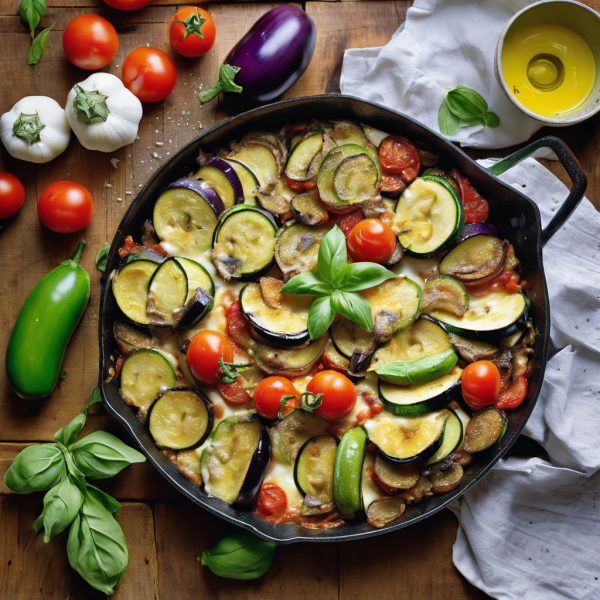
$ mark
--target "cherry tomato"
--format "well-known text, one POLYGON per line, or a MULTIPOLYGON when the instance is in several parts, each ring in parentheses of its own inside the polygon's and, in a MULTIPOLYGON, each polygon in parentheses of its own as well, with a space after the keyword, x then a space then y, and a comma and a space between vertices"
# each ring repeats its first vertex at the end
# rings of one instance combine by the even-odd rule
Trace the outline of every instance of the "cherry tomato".
POLYGON ((406 185, 415 179, 419 172, 421 167, 420 156, 417 148, 411 141, 404 137, 399 135, 390 135, 381 142, 379 149, 379 154, 381 165, 383 172, 389 175, 399 175, 406 185))
POLYGON ((0 219, 4 219, 13 216, 20 210, 24 203, 25 195, 25 191, 23 186, 19 179, 14 175, 8 172, 0 171, 0 219))
POLYGON ((349 254, 355 261, 366 262, 383 263, 390 259, 396 247, 396 236, 390 227, 381 220, 373 218, 369 218, 362 221, 355 225, 351 231, 347 239, 347 245, 349 254))
POLYGON ((210 384, 214 384, 218 383, 217 373, 219 369, 219 359, 223 359, 224 362, 232 362, 233 356, 233 348, 231 343, 225 336, 218 332, 210 330, 204 330, 196 334, 193 338, 186 354, 186 362, 189 370, 194 378, 203 383, 210 384))
POLYGON ((315 395, 323 393, 321 405, 314 412, 318 415, 326 419, 333 420, 338 420, 348 415, 354 407, 357 397, 356 389, 352 382, 344 375, 338 372, 330 370, 320 372, 314 376, 307 386, 307 390, 315 395))
POLYGON ((259 517, 270 516, 280 516, 287 510, 287 497, 285 492, 282 488, 275 484, 270 482, 265 482, 261 487, 254 514, 259 517))
POLYGON ((501 391, 494 405, 495 408, 500 409, 513 409, 520 405, 525 398, 527 392, 528 384, 526 377, 523 375, 513 379, 507 389, 501 391))
POLYGON ((461 383, 463 397, 468 405, 474 410, 478 410, 484 407, 489 406, 495 403, 501 388, 501 377, 498 369, 494 363, 484 360, 480 360, 467 365, 462 374, 461 383))
POLYGON ((205 55, 213 46, 215 39, 216 33, 214 21, 209 13, 202 9, 197 7, 187 7, 178 11, 173 18, 170 27, 170 42, 173 49, 181 55, 190 58, 199 57, 205 55))
POLYGON ((41 195, 38 202, 38 214, 43 224, 49 229, 58 233, 71 233, 76 232, 88 226, 92 220, 94 213, 94 204, 92 196, 85 187, 77 183, 69 181, 58 181, 48 186, 41 195))
POLYGON ((466 223, 485 222, 489 216, 489 204, 475 189, 465 177, 455 169, 454 169, 447 174, 454 179, 459 186, 461 199, 466 223))
POLYGON ((358 210, 351 213, 341 216, 338 220, 337 224, 347 238, 354 227, 359 223, 365 219, 361 210, 358 210))
POLYGON ((176 68, 171 58, 164 51, 151 47, 143 47, 132 51, 125 59, 122 66, 122 79, 125 86, 129 90, 143 102, 157 102, 163 100, 171 93, 175 86, 177 78, 176 68))
POLYGON ((145 6, 151 1, 149 0, 103 0, 107 5, 114 8, 127 11, 136 10, 145 6))
POLYGON ((110 63, 116 55, 119 45, 117 33, 113 25, 107 20, 97 14, 83 14, 72 20, 68 25, 63 34, 63 49, 68 60, 74 65, 82 69, 91 70, 101 69, 110 63))
MULTIPOLYGON (((272 376, 261 381, 256 388, 254 394, 254 400, 256 407, 258 413, 265 418, 274 420, 278 418, 278 414, 281 407, 281 398, 284 396, 295 396, 288 401, 295 406, 299 406, 298 392, 292 382, 284 377, 276 376, 272 376)), ((283 410, 284 415, 292 411, 292 407, 283 410)))

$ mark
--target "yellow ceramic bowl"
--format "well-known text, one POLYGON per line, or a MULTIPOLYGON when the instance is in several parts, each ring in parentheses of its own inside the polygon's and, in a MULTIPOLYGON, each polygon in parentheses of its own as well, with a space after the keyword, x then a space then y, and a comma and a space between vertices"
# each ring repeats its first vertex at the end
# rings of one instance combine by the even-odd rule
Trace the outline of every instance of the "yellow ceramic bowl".
MULTIPOLYGON (((581 122, 600 111, 600 14, 580 3, 568 0, 552 0, 535 3, 518 12, 505 26, 497 44, 495 58, 495 73, 497 81, 510 101, 523 113, 533 119, 548 126, 561 127, 581 122), (528 108, 518 100, 513 89, 508 85, 503 71, 502 56, 507 35, 516 33, 528 27, 537 26, 542 24, 554 24, 562 26, 574 32, 586 42, 593 55, 595 62, 595 81, 591 87, 591 91, 585 100, 573 110, 556 116, 550 116, 539 114, 528 108)), ((593 80, 593 70, 591 76, 593 80)))

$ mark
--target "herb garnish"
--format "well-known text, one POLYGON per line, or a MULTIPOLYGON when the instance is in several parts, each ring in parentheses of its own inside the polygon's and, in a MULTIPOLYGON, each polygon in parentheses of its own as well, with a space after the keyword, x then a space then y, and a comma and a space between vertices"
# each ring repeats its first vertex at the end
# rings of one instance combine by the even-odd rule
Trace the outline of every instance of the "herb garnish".
POLYGON ((238 371, 252 367, 254 363, 239 363, 225 362, 222 357, 218 360, 219 368, 216 373, 217 379, 223 383, 229 384, 234 383, 239 375, 238 371))
POLYGON ((281 419, 288 413, 284 413, 285 409, 289 407, 293 410, 298 408, 306 412, 312 413, 315 410, 321 406, 323 394, 321 393, 315 395, 314 393, 307 391, 304 392, 299 395, 299 406, 296 406, 293 401, 296 397, 295 395, 282 396, 280 400, 281 407, 278 412, 278 418, 281 419))
POLYGON ((480 124, 493 128, 498 127, 500 123, 499 117, 493 112, 488 110, 488 105, 485 99, 476 91, 465 86, 459 86, 446 90, 446 94, 438 113, 438 123, 441 133, 445 135, 455 135, 461 127, 465 127, 476 124, 480 124))
POLYGON ((373 317, 369 302, 358 291, 375 286, 389 279, 396 278, 395 274, 379 264, 364 262, 347 264, 346 238, 337 224, 323 239, 319 247, 317 266, 311 271, 299 274, 288 281, 280 291, 281 293, 319 296, 311 305, 308 316, 308 329, 311 340, 315 340, 325 333, 333 321, 336 313, 343 315, 369 332, 373 332, 373 317))

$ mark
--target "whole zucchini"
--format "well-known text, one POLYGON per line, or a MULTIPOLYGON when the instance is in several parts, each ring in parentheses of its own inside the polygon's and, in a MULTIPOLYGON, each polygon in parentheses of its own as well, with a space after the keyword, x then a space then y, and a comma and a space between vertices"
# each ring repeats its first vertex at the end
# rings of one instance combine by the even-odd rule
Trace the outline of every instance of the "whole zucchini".
POLYGON ((6 369, 9 382, 13 390, 21 397, 27 399, 38 399, 48 396, 53 390, 58 380, 66 347, 87 305, 90 294, 90 278, 87 272, 78 264, 85 245, 83 240, 79 245, 73 259, 65 261, 42 278, 25 301, 11 335, 6 354, 6 369))

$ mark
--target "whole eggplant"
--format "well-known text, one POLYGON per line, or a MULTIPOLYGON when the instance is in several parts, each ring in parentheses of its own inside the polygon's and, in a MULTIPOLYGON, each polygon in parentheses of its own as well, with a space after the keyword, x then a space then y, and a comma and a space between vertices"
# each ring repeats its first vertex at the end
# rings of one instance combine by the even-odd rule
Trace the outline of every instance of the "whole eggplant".
POLYGON ((313 20, 304 10, 291 5, 284 4, 273 9, 262 16, 229 53, 220 69, 217 83, 211 88, 199 94, 200 102, 208 102, 222 92, 238 92, 250 100, 261 103, 269 102, 287 91, 303 74, 311 60, 314 52, 316 40, 316 32, 313 20))

